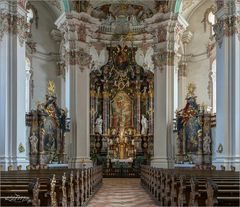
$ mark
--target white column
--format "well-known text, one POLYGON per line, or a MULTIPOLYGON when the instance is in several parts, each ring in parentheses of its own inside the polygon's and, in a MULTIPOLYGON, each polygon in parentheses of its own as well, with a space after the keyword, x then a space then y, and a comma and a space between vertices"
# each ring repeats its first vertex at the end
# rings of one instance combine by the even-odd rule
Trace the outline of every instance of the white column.
MULTIPOLYGON (((22 39, 24 33, 18 26, 18 32, 16 33, 6 31, 2 34, 2 38, 0 41, 0 96, 1 97, 0 112, 0 164, 4 165, 5 170, 9 164, 26 166, 29 162, 27 156, 27 151, 28 143, 25 130, 25 86, 26 82, 25 59, 25 46, 24 39, 22 39), (19 145, 23 146, 23 151, 19 150, 19 145)), ((25 16, 25 10, 20 7, 14 2, 2 1, 0 4, 1 12, 8 13, 14 16, 18 16, 14 21, 19 21, 18 17, 25 16)), ((5 24, 6 27, 12 27, 14 26, 5 24)), ((1 21, 5 21, 4 17, 1 21)))
POLYGON ((90 79, 89 75, 90 69, 85 69, 81 71, 79 68, 76 72, 76 84, 77 88, 76 93, 77 91, 76 98, 77 98, 76 103, 77 109, 76 113, 77 119, 77 135, 76 146, 76 155, 75 160, 78 164, 82 162, 86 164, 91 164, 90 159, 90 127, 89 129, 90 121, 90 89, 90 79))
POLYGON ((180 15, 169 13, 164 15, 165 21, 161 21, 160 16, 164 14, 158 14, 150 19, 146 20, 149 26, 147 29, 152 33, 154 29, 155 37, 155 53, 153 56, 153 60, 155 68, 154 75, 154 155, 152 159, 151 164, 153 166, 165 168, 174 168, 174 137, 173 130, 174 108, 174 85, 179 83, 175 82, 174 81, 175 66, 177 61, 175 56, 177 51, 179 47, 179 43, 182 35, 188 24, 180 15), (160 20, 159 22, 156 22, 156 18, 160 20), (166 20, 166 16, 170 17, 166 20))
POLYGON ((174 156, 173 151, 173 117, 174 111, 173 113, 174 106, 173 108, 174 86, 174 77, 173 79, 174 73, 174 68, 169 66, 168 66, 161 70, 157 68, 154 72, 154 156, 151 163, 152 166, 164 168, 169 168, 173 167, 174 156))
POLYGON ((235 32, 231 34, 227 33, 232 29, 228 24, 227 26, 225 19, 230 17, 228 12, 232 10, 227 3, 217 14, 218 20, 215 26, 217 41, 218 43, 216 53, 217 75, 216 80, 217 84, 217 107, 216 120, 217 118, 216 127, 216 140, 214 140, 213 149, 213 163, 218 167, 220 165, 224 165, 228 168, 232 165, 237 167, 238 170, 240 170, 240 143, 239 139, 240 135, 240 82, 239 84, 240 76, 240 58, 239 60, 240 52, 240 43, 238 34, 235 32), (223 147, 223 151, 219 152, 218 150, 220 143, 223 147), (226 28, 225 30, 221 30, 222 28, 226 28))
POLYGON ((66 53, 61 59, 65 61, 66 79, 66 106, 69 106, 69 115, 71 120, 69 156, 69 163, 70 167, 92 166, 90 158, 90 110, 90 61, 91 59, 89 53, 90 51, 87 33, 91 30, 96 30, 97 28, 93 22, 97 20, 84 13, 80 13, 72 12, 70 15, 62 14, 56 22, 58 29, 62 32, 64 39, 64 45, 66 53), (89 28, 82 35, 86 36, 82 36, 77 32, 85 28, 89 28), (88 19, 88 22, 85 22, 80 19, 88 19), (83 27, 84 24, 87 27, 83 27), (84 18, 81 17, 82 14, 84 18))

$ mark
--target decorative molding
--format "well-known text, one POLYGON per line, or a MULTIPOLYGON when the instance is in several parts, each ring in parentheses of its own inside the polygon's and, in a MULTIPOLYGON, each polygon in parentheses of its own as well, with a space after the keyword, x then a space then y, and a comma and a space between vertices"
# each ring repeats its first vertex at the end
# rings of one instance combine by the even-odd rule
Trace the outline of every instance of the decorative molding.
POLYGON ((216 42, 217 42, 220 48, 222 45, 224 34, 224 20, 222 19, 218 19, 216 23, 213 28, 214 29, 216 42))
POLYGON ((92 59, 90 55, 84 51, 85 50, 81 48, 79 51, 73 50, 69 51, 65 53, 65 58, 64 58, 66 62, 66 64, 73 65, 79 65, 81 70, 82 70, 86 67, 89 67, 90 64, 92 59))
POLYGON ((160 49, 159 52, 155 53, 152 57, 152 60, 156 68, 158 68, 162 71, 163 70, 165 66, 173 66, 174 64, 174 59, 175 53, 173 52, 167 51, 163 49, 160 49))
POLYGON ((178 76, 181 77, 187 77, 187 63, 185 62, 180 62, 179 66, 178 67, 178 76))
POLYGON ((32 57, 46 61, 58 61, 60 59, 60 55, 57 53, 53 53, 51 52, 47 53, 41 52, 37 50, 36 51, 32 56, 32 57))
POLYGON ((218 10, 216 14, 217 18, 217 21, 213 28, 214 29, 216 42, 218 43, 219 47, 221 47, 223 40, 224 36, 229 37, 234 35, 237 34, 238 36, 239 42, 240 40, 240 12, 238 11, 239 9, 239 0, 237 1, 230 1, 226 3, 228 4, 223 4, 223 1, 219 1, 219 3, 222 2, 221 5, 220 10, 218 6, 218 10))
POLYGON ((12 14, 4 12, 0 12, 0 40, 1 42, 3 37, 6 33, 10 33, 15 34, 18 36, 21 47, 26 40, 29 35, 29 34, 28 30, 30 26, 27 22, 26 17, 20 15, 12 14))

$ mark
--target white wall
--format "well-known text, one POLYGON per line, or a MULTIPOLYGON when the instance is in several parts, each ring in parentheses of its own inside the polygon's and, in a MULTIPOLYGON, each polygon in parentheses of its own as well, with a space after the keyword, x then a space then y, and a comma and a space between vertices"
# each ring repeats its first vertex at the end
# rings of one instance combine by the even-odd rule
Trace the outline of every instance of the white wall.
POLYGON ((31 108, 36 108, 36 103, 39 101, 44 101, 47 93, 47 86, 48 80, 54 80, 56 84, 56 90, 58 101, 59 103, 61 99, 61 93, 60 91, 61 87, 61 83, 60 78, 57 77, 57 65, 56 63, 58 59, 59 46, 51 37, 50 33, 55 26, 54 23, 55 21, 53 13, 47 6, 44 2, 36 1, 32 1, 31 4, 37 9, 39 18, 38 25, 38 30, 35 26, 35 22, 32 26, 32 39, 37 43, 36 46, 37 52, 33 56, 32 62, 34 86, 33 91, 33 97, 32 101, 31 108))
POLYGON ((193 33, 193 38, 187 46, 187 50, 186 51, 187 55, 193 55, 189 57, 189 61, 187 67, 187 84, 192 83, 196 84, 196 90, 197 100, 199 104, 203 103, 211 106, 211 99, 208 94, 208 86, 210 67, 210 61, 207 55, 207 46, 209 41, 210 33, 210 27, 207 23, 206 30, 204 32, 204 23, 202 23, 204 16, 205 11, 212 5, 212 1, 207 1, 196 10, 188 19, 189 25, 188 30, 193 33))

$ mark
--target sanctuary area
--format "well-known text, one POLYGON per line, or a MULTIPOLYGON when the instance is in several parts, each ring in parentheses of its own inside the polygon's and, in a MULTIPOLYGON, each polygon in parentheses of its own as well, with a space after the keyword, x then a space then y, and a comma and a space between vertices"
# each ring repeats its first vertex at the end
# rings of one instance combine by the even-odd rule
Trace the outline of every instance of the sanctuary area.
POLYGON ((0 206, 72 206, 106 207, 195 206, 240 206, 240 192, 240 25, 240 0, 0 0, 0 192, 0 206))

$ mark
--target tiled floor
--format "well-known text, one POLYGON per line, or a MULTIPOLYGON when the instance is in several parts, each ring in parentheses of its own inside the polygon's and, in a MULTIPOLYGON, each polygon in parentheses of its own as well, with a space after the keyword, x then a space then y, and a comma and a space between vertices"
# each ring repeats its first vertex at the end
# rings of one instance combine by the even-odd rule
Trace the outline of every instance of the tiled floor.
POLYGON ((107 179, 103 179, 103 185, 90 201, 88 205, 88 207, 156 207, 158 206, 155 202, 150 196, 142 187, 140 183, 140 179, 136 179, 130 178, 132 179, 118 178, 105 178, 107 179))

